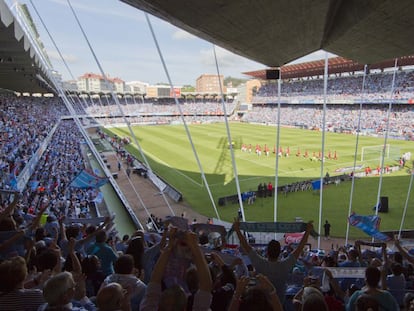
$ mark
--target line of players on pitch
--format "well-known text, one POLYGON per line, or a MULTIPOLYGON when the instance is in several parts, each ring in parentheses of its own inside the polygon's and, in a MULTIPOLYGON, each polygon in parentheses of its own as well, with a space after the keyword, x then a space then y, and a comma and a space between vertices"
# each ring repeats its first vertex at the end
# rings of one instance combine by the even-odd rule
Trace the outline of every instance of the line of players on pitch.
MULTIPOLYGON (((307 149, 302 155, 300 148, 298 148, 296 153, 296 157, 304 156, 302 157, 307 158, 318 160, 322 159, 322 152, 320 151, 317 152, 313 151, 311 156, 307 149)), ((266 157, 270 155, 270 148, 265 144, 263 148, 257 143, 254 149, 256 155, 260 157, 263 153, 266 157)), ((278 156, 280 157, 284 156, 285 157, 289 157, 291 153, 290 147, 282 148, 284 147, 279 147, 278 156)), ((241 149, 242 152, 252 153, 253 148, 251 144, 242 144, 241 149)), ((338 160, 338 155, 335 149, 333 153, 329 150, 326 158, 330 160, 338 160)), ((274 146, 272 153, 276 155, 276 146, 274 146)))

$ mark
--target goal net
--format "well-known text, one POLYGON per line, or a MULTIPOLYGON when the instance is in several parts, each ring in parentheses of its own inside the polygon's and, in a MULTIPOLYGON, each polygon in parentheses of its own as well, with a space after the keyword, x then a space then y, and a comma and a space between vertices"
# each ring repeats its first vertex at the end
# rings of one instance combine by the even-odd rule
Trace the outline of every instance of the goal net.
POLYGON ((400 156, 400 150, 398 147, 392 146, 389 144, 385 144, 387 145, 382 145, 368 146, 362 147, 361 154, 361 161, 381 160, 384 151, 384 158, 387 159, 397 160, 400 156))

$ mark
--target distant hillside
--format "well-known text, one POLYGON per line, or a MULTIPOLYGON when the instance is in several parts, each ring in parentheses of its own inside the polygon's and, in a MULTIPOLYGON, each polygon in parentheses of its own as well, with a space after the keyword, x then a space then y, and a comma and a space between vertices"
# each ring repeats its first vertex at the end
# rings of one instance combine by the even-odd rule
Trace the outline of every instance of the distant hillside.
POLYGON ((231 87, 237 87, 241 84, 245 83, 247 80, 248 79, 243 79, 230 77, 226 77, 224 80, 224 84, 225 86, 229 86, 230 83, 231 85, 231 87))

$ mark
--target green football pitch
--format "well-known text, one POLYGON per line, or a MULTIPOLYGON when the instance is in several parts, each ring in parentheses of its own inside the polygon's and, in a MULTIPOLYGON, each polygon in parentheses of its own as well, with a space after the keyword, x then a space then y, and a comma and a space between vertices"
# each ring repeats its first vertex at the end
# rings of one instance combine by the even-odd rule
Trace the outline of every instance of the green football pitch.
MULTIPOLYGON (((280 128, 279 144, 285 154, 289 147, 290 157, 279 157, 276 171, 276 156, 273 152, 276 141, 277 129, 272 126, 256 125, 240 123, 231 123, 229 127, 234 153, 234 160, 241 192, 256 190, 259 183, 271 183, 275 186, 275 175, 277 170, 278 185, 281 186, 304 180, 316 180, 327 173, 331 176, 349 173, 354 164, 356 136, 352 135, 326 132, 324 141, 325 160, 321 169, 322 161, 316 159, 322 151, 322 132, 287 128, 280 128), (252 153, 240 151, 243 145, 252 145, 252 153), (255 155, 255 146, 259 144, 262 148, 262 156, 255 155), (264 156, 264 145, 270 149, 269 156, 264 156), (299 150, 301 156, 296 156, 299 150)), ((345 235, 349 207, 358 214, 370 215, 374 213, 373 208, 379 196, 387 196, 389 200, 389 213, 381 214, 381 230, 398 230, 400 226, 404 207, 408 205, 403 229, 414 228, 414 194, 409 194, 410 176, 408 166, 412 167, 412 163, 407 163, 407 168, 388 174, 383 174, 382 178, 375 176, 356 178, 352 192, 351 181, 342 182, 338 185, 330 184, 323 188, 322 195, 314 191, 300 191, 276 197, 258 198, 253 205, 243 204, 247 221, 272 221, 276 212, 278 221, 292 221, 297 217, 318 223, 320 206, 322 205, 322 220, 328 219, 332 226, 331 232, 333 236, 341 237, 345 235)), ((216 214, 187 134, 183 125, 167 125, 165 126, 136 126, 132 128, 142 150, 153 171, 183 194, 184 201, 195 210, 204 215, 216 218, 216 214)), ((189 132, 215 204, 221 219, 231 221, 237 214, 240 204, 229 204, 219 207, 218 198, 237 194, 237 189, 226 127, 224 123, 204 125, 189 125, 189 132)), ((356 165, 376 169, 380 163, 380 155, 372 155, 362 162, 361 155, 363 147, 380 146, 384 144, 384 139, 364 136, 359 137, 356 165)), ((398 156, 406 152, 414 152, 413 142, 387 139, 391 152, 385 157, 384 166, 398 166, 398 156)), ((116 134, 120 137, 131 136, 127 127, 106 129, 110 135, 116 134)), ((125 148, 139 159, 143 159, 135 145, 132 143, 125 148)), ((350 237, 363 237, 365 234, 351 227, 350 237)))

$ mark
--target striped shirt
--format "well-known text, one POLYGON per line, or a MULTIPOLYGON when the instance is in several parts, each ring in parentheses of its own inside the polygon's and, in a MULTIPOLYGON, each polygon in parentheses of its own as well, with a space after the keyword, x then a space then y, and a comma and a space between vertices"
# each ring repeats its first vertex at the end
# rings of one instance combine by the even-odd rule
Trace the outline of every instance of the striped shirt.
POLYGON ((41 304, 45 303, 43 296, 42 291, 38 289, 19 289, 8 293, 0 293, 0 311, 36 311, 41 304))

